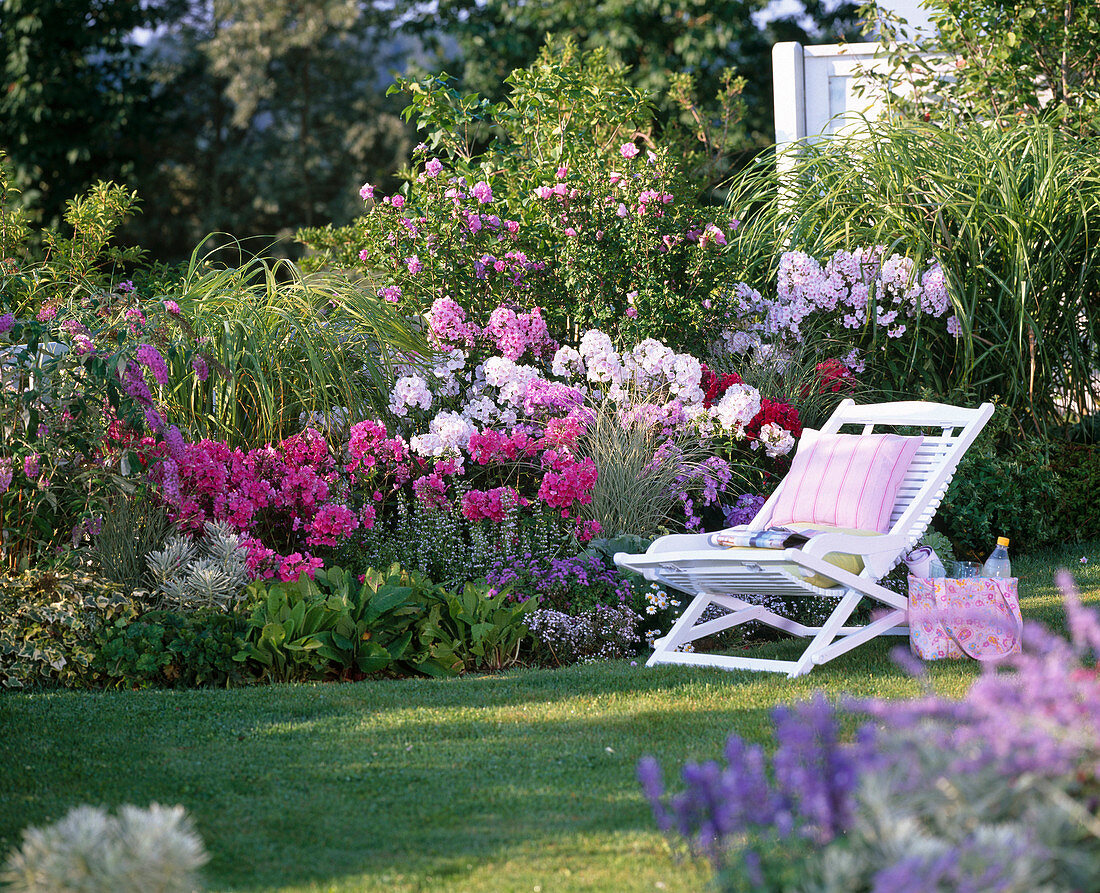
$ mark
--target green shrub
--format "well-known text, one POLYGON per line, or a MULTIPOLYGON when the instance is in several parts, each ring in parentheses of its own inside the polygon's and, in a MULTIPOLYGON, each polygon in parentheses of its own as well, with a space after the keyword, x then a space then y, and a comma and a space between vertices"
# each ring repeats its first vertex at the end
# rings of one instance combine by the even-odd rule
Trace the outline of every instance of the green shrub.
POLYGON ((421 635, 438 643, 437 654, 454 654, 458 665, 465 671, 502 669, 517 662, 524 642, 530 636, 526 622, 538 605, 538 600, 511 601, 506 592, 493 592, 487 583, 468 583, 459 589, 439 591, 421 635))
POLYGON ((180 688, 223 686, 243 679, 242 667, 233 659, 245 644, 243 617, 212 610, 190 613, 152 612, 132 617, 123 616, 102 627, 96 636, 95 667, 110 684, 125 688, 165 687, 180 688))
POLYGON ((1051 446, 1050 464, 1056 479, 1056 497, 1052 514, 1058 525, 1059 539, 1063 541, 1092 541, 1100 539, 1100 456, 1100 444, 1057 443, 1051 446))
POLYGON ((958 558, 981 560, 988 556, 998 536, 1008 536, 1015 550, 1022 552, 1051 545, 1059 541, 1063 530, 1059 517, 1061 510, 1058 506, 1059 479, 1046 456, 1047 442, 1035 436, 1007 436, 1007 415, 1002 408, 962 459, 934 520, 935 528, 949 537, 958 558))
POLYGON ((30 570, 17 577, 0 577, 0 684, 8 688, 47 686, 84 687, 95 683, 96 636, 103 627, 120 617, 133 615, 134 605, 108 581, 69 571, 30 570))
POLYGON ((235 659, 256 664, 263 676, 277 682, 339 677, 353 679, 380 672, 448 674, 456 670, 454 657, 443 647, 436 655, 436 642, 421 629, 436 598, 436 585, 419 573, 404 571, 396 564, 385 572, 368 569, 361 584, 349 572, 337 567, 316 571, 314 579, 302 574, 297 581, 252 585, 249 596, 256 602, 248 623, 248 642, 235 659))
POLYGON ((625 70, 609 63, 604 49, 582 54, 569 40, 549 43, 531 66, 509 75, 509 99, 496 104, 459 93, 447 76, 398 83, 411 97, 405 116, 416 121, 429 145, 414 156, 423 169, 403 173, 409 184, 402 194, 375 198, 367 186, 368 211, 349 227, 302 230, 297 237, 315 253, 306 263, 366 271, 391 298, 420 313, 444 295, 457 302, 482 326, 497 305, 540 306, 554 338, 564 339, 593 326, 629 344, 654 336, 676 347, 703 346, 706 326, 721 315, 719 286, 734 274, 738 258, 726 245, 732 222, 719 208, 706 208, 676 154, 644 137, 653 116, 647 98, 628 85, 625 70))

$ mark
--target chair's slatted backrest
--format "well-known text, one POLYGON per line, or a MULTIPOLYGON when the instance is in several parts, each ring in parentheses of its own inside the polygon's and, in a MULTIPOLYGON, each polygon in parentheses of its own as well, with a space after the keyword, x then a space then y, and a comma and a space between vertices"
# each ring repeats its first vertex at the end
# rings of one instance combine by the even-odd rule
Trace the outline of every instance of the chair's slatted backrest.
POLYGON ((989 402, 973 409, 927 402, 908 401, 860 406, 845 401, 829 421, 829 428, 837 432, 847 425, 860 425, 863 433, 892 428, 920 429, 926 437, 914 457, 900 488, 890 520, 890 532, 905 534, 909 546, 915 545, 925 533, 945 494, 960 460, 990 418, 994 408, 989 402))
MULTIPOLYGON (((915 456, 901 486, 890 521, 890 533, 905 533, 910 546, 915 545, 926 531, 945 494, 959 461, 992 415, 993 405, 987 403, 973 409, 929 402, 911 401, 858 405, 848 398, 840 404, 820 430, 825 434, 833 434, 856 425, 864 435, 883 429, 920 429, 926 437, 915 456)), ((749 525, 756 530, 768 527, 774 505, 783 486, 782 482, 749 525)))

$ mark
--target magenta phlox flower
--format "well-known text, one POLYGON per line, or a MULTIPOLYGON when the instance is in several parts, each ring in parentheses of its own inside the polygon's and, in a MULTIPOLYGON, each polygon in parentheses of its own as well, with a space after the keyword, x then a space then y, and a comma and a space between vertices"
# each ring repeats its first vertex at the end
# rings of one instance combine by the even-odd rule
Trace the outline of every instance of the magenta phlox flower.
POLYGON ((408 271, 411 275, 415 275, 422 271, 423 265, 416 254, 405 258, 405 261, 408 271))
POLYGON ((0 461, 0 495, 8 490, 11 484, 13 477, 13 468, 11 458, 6 458, 0 461))
POLYGON ((519 496, 516 490, 510 487, 500 487, 489 490, 472 490, 463 495, 461 510, 462 515, 469 521, 489 520, 499 523, 504 521, 509 510, 519 504, 519 496))
POLYGON ((589 456, 578 462, 564 466, 558 463, 551 463, 551 468, 558 467, 561 473, 552 470, 545 471, 537 496, 549 506, 562 509, 564 515, 576 503, 588 505, 591 501, 591 492, 598 476, 596 466, 589 456))
POLYGON ((448 502, 447 496, 448 486, 442 475, 437 470, 416 480, 413 484, 414 493, 418 502, 423 506, 430 509, 441 510, 447 508, 448 502))
POLYGON ((169 299, 163 302, 166 311, 171 315, 178 316, 181 314, 181 308, 177 302, 169 299))
POLYGON ((40 468, 40 455, 36 452, 26 456, 23 461, 23 470, 25 478, 32 479, 38 476, 40 468))
POLYGON ((360 520, 356 513, 345 505, 329 503, 321 507, 313 518, 309 528, 309 534, 306 541, 311 545, 319 545, 334 546, 342 539, 346 538, 360 526, 360 520))
POLYGON ((309 579, 314 579, 316 571, 323 568, 324 564, 323 559, 312 556, 308 553, 294 552, 282 559, 279 564, 278 575, 279 579, 284 582, 292 582, 298 580, 304 572, 309 579))
POLYGON ((56 317, 58 310, 56 305, 48 304, 43 306, 36 315, 36 319, 41 323, 46 323, 52 320, 56 317))

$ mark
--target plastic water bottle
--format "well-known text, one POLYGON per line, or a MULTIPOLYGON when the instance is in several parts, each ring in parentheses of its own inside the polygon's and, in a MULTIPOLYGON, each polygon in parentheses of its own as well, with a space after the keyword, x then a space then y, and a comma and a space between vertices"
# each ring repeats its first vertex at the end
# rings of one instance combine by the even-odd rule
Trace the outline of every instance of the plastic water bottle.
POLYGON ((1012 574, 1008 551, 1009 539, 1005 537, 999 537, 993 551, 984 564, 982 572, 982 577, 993 578, 1010 578, 1012 574))

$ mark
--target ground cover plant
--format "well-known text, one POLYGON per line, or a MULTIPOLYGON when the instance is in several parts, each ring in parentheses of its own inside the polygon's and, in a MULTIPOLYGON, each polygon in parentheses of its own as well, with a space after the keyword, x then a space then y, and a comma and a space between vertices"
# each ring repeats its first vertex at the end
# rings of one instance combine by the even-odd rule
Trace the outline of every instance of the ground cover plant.
MULTIPOLYGON (((227 691, 13 693, 0 698, 5 735, 0 744, 0 851, 16 845, 22 827, 59 818, 74 804, 181 804, 188 810, 211 858, 204 874, 212 890, 407 890, 642 889, 697 890, 707 886, 709 868, 676 861, 655 824, 634 775, 635 762, 647 753, 669 766, 713 757, 731 731, 769 747, 773 737, 769 711, 824 691, 831 697, 909 698, 920 694, 920 685, 890 661, 890 643, 881 640, 796 680, 760 674, 665 667, 643 671, 625 661, 450 679, 379 680, 352 685, 271 686, 227 691)), ((1088 606, 1100 603, 1096 545, 1016 561, 1026 616, 1056 626, 1065 622, 1053 571, 1072 562, 1088 606)), ((945 662, 929 667, 935 691, 959 697, 976 675, 972 664, 945 662)), ((764 646, 779 657, 786 645, 764 646)))

